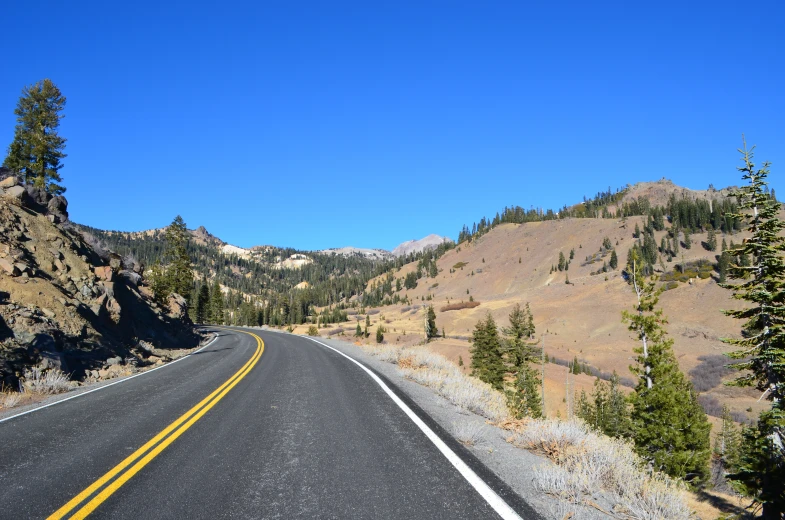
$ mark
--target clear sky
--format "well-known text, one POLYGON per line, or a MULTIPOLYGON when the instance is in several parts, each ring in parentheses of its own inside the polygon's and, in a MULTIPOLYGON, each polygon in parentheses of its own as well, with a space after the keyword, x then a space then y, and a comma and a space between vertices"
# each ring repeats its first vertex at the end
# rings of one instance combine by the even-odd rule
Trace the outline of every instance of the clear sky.
POLYGON ((402 241, 434 233, 456 237, 460 227, 509 205, 562 207, 606 188, 665 177, 696 190, 739 183, 737 153, 743 132, 757 147, 757 159, 773 161, 772 186, 785 186, 785 1, 576 2, 404 1, 105 2, 4 0, 0 9, 0 149, 12 141, 14 109, 22 87, 50 77, 69 99, 60 133, 68 139, 63 177, 73 221, 107 229, 138 230, 167 225, 178 212, 191 228, 201 225, 226 241, 241 246, 269 244, 311 249, 349 245, 390 249, 402 241))

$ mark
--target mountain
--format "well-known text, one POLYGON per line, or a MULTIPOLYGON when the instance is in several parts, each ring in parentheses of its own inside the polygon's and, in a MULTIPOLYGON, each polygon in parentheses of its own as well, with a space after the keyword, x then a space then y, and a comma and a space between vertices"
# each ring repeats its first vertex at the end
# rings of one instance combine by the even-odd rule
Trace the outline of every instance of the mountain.
POLYGON ((433 234, 431 234, 419 240, 410 240, 402 243, 395 247, 391 253, 395 257, 400 257, 433 249, 446 242, 454 242, 449 238, 433 234))
POLYGON ((388 251, 381 249, 373 249, 350 247, 342 247, 340 248, 333 248, 319 251, 319 253, 328 255, 333 254, 344 256, 353 256, 358 255, 373 260, 383 260, 391 258, 393 255, 388 251))
MULTIPOLYGON (((551 362, 546 367, 546 394, 559 397, 548 402, 549 413, 566 412, 565 391, 566 364, 576 359, 587 371, 605 377, 616 370, 629 385, 634 377, 628 369, 638 343, 621 320, 621 311, 632 310, 636 298, 623 274, 630 249, 643 246, 644 230, 653 226, 654 261, 648 267, 664 290, 659 302, 669 321, 667 326, 681 368, 701 393, 701 402, 710 414, 718 415, 722 404, 728 404, 737 420, 750 420, 768 403, 758 403, 759 395, 750 390, 723 386, 722 382, 732 376, 725 353, 731 350, 720 338, 738 336, 740 323, 722 314, 722 310, 739 308, 740 303, 732 299, 729 291, 718 286, 718 259, 722 242, 740 244, 748 235, 737 222, 726 221, 724 213, 736 209, 729 189, 689 190, 665 180, 634 184, 622 190, 569 207, 569 212, 586 217, 560 217, 557 213, 526 216, 535 220, 517 223, 496 221, 432 260, 421 258, 370 280, 363 294, 381 293, 378 314, 371 314, 371 329, 381 323, 387 331, 386 340, 398 346, 423 342, 422 321, 427 304, 436 308, 438 329, 448 336, 428 343, 428 348, 468 365, 471 334, 476 323, 490 311, 500 327, 506 326, 509 313, 516 304, 530 303, 538 335, 551 362), (716 229, 717 250, 709 250, 709 227, 716 229), (690 249, 682 232, 674 239, 675 226, 690 230, 690 249), (613 270, 609 265, 612 250, 616 251, 619 266, 613 270), (567 270, 558 269, 560 252, 569 263, 567 270), (665 240, 666 251, 658 251, 665 240), (678 253, 672 250, 678 239, 678 253), (633 237, 639 228, 640 238, 633 237)), ((573 390, 591 392, 594 378, 584 374, 575 376, 573 390)), ((352 334, 351 325, 330 330, 334 334, 352 334)))

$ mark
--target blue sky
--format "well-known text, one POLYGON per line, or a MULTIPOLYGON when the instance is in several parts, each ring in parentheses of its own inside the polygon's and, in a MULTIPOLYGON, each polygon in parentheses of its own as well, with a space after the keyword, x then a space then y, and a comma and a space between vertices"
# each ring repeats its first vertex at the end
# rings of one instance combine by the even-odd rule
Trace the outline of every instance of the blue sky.
POLYGON ((138 230, 164 226, 180 213, 191 228, 202 225, 222 239, 240 246, 270 244, 309 249, 348 245, 386 248, 431 233, 456 236, 460 227, 509 205, 559 207, 605 188, 664 177, 695 189, 739 183, 737 153, 743 131, 758 148, 757 159, 773 161, 771 181, 776 189, 785 175, 785 43, 783 2, 457 2, 164 2, 52 2, 10 0, 1 6, 0 148, 12 141, 15 105, 22 87, 49 76, 69 99, 60 133, 69 140, 63 173, 72 220, 105 229, 138 230), (43 32, 31 31, 32 20, 44 20, 43 32))

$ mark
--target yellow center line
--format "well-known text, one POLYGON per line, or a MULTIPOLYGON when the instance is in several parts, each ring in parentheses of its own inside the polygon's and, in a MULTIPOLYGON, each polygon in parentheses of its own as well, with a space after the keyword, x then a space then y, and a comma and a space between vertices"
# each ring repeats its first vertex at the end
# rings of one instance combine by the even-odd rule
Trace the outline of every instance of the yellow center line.
POLYGON ((258 336, 249 332, 243 332, 257 339, 257 348, 252 358, 222 385, 129 456, 51 515, 46 520, 58 520, 63 518, 76 507, 142 456, 155 445, 160 442, 157 446, 73 515, 71 518, 84 518, 89 514, 189 428, 226 395, 241 380, 249 373, 259 360, 264 350, 264 341, 258 336))

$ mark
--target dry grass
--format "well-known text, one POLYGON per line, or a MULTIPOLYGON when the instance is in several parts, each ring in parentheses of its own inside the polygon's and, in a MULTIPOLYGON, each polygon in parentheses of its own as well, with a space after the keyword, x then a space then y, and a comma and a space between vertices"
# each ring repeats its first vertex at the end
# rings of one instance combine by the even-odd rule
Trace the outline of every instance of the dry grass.
POLYGON ((442 356, 422 348, 399 348, 388 346, 370 347, 370 353, 383 361, 398 365, 401 374, 407 378, 429 388, 456 405, 494 421, 504 421, 510 416, 504 395, 487 384, 477 379, 465 375, 458 367, 442 356))
POLYGON ((34 367, 25 371, 21 386, 24 392, 40 395, 51 395, 61 393, 70 390, 74 384, 70 380, 67 374, 58 369, 51 369, 45 370, 34 367))
POLYGON ((485 425, 475 422, 462 421, 458 423, 452 422, 452 432, 454 437, 463 444, 470 447, 484 444, 486 439, 487 429, 485 425))
POLYGON ((11 408, 15 406, 20 402, 22 398, 22 394, 19 392, 8 391, 0 392, 0 409, 4 409, 11 408))
POLYGON ((648 473, 628 442, 596 434, 580 420, 531 420, 508 440, 515 445, 544 453, 553 463, 535 468, 536 484, 541 491, 577 503, 601 490, 610 495, 615 502, 614 511, 627 517, 644 520, 665 519, 688 519, 691 515, 685 496, 683 485, 663 475, 648 473))
POLYGON ((475 308, 479 306, 481 302, 473 301, 468 302, 452 303, 453 304, 446 305, 440 308, 440 312, 444 312, 456 310, 469 309, 475 308))
MULTIPOLYGON (((612 513, 618 517, 645 520, 686 520, 692 517, 684 485, 659 473, 652 473, 647 470, 629 442, 600 435, 579 420, 533 419, 514 420, 510 417, 503 394, 477 379, 464 374, 457 366, 442 356, 423 348, 401 348, 384 345, 369 347, 369 352, 381 360, 396 364, 404 377, 435 390, 438 394, 459 406, 491 420, 498 426, 514 432, 507 441, 518 447, 544 453, 552 462, 533 468, 536 485, 540 491, 570 502, 599 508, 593 500, 598 493, 609 498, 614 505, 612 513)), ((485 439, 484 426, 468 422, 460 426, 453 425, 453 435, 461 442, 469 446, 476 445, 485 439)))

